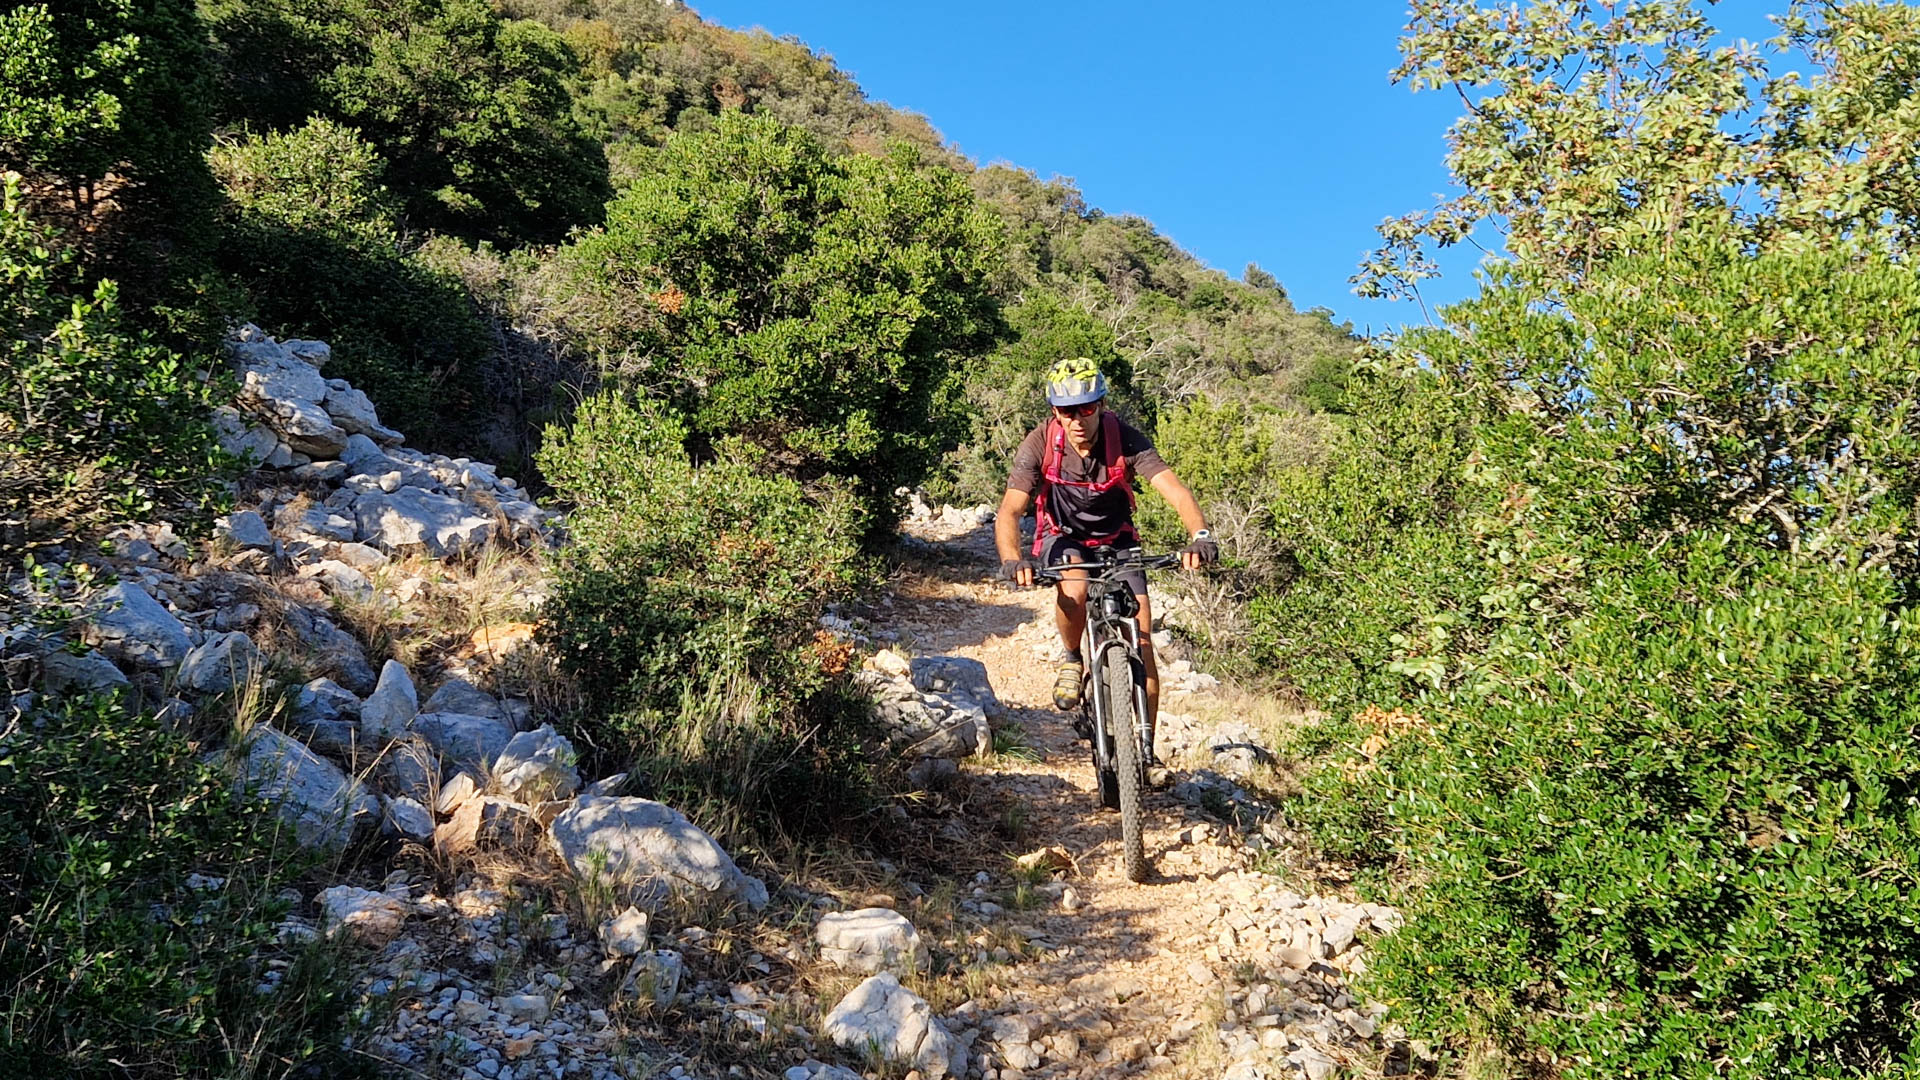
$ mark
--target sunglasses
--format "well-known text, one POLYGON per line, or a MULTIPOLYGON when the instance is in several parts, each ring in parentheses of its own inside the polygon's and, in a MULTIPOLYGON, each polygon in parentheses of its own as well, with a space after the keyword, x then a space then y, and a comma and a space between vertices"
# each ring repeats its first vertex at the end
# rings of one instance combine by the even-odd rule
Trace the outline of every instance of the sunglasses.
POLYGON ((1074 406, 1053 406, 1054 412, 1062 418, 1085 418, 1094 415, 1101 408, 1101 403, 1097 401, 1074 406))

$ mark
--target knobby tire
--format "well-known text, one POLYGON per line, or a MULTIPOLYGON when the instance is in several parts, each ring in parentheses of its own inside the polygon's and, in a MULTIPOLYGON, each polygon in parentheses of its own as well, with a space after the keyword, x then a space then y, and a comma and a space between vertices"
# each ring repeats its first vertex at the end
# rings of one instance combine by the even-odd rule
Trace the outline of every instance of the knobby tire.
POLYGON ((1143 765, 1137 730, 1132 660, 1122 647, 1112 646, 1102 665, 1114 753, 1113 760, 1121 822, 1123 871, 1128 880, 1138 883, 1146 880, 1149 870, 1144 850, 1142 810, 1143 765))

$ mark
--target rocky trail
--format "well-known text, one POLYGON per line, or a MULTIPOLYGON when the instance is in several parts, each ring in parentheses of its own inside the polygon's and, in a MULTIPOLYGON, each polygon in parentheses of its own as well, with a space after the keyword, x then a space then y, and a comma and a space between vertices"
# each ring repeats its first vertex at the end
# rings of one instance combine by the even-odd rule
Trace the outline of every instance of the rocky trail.
MULTIPOLYGON (((974 1031, 972 1071, 989 1078, 1133 1075, 1219 1078, 1366 1076, 1395 1071, 1380 1008, 1356 999, 1346 988, 1347 976, 1365 969, 1366 941, 1399 925, 1392 909, 1297 892, 1276 875, 1285 835, 1258 798, 1235 780, 1260 770, 1258 746, 1276 723, 1291 722, 1276 703, 1242 695, 1193 669, 1162 634, 1163 699, 1157 752, 1174 767, 1174 783, 1147 798, 1146 848, 1157 873, 1145 883, 1130 883, 1120 871, 1117 813, 1099 809, 1090 750, 1050 701, 1057 642, 1050 589, 1013 590, 987 579, 995 558, 986 510, 918 510, 906 525, 912 556, 870 619, 873 633, 904 653, 956 656, 980 661, 1006 714, 999 725, 998 752, 963 766, 964 802, 941 827, 944 838, 974 853, 995 848, 977 834, 994 830, 1005 852, 975 874, 964 908, 986 921, 998 921, 1029 946, 996 967, 992 989, 959 1005, 952 1019, 974 1031)), ((1157 610, 1178 610, 1176 596, 1160 589, 1157 610)))
MULTIPOLYGON (((71 627, 0 623, 0 662, 16 717, 38 700, 86 692, 129 693, 180 731, 195 733, 326 867, 280 894, 279 948, 255 957, 261 995, 276 994, 303 942, 334 939, 351 962, 362 1022, 350 1043, 385 1075, 443 1080, 644 1080, 735 1076, 767 1080, 972 1080, 1128 1076, 1255 1080, 1405 1073, 1408 1044, 1347 986, 1397 912, 1308 889, 1286 874, 1289 834, 1260 794, 1285 786, 1263 746, 1299 716, 1196 671, 1159 632, 1164 687, 1158 749, 1176 781, 1147 799, 1146 848, 1157 875, 1137 885, 1119 873, 1117 816, 1098 807, 1089 750, 1049 703, 1055 650, 1050 591, 992 584, 991 511, 913 506, 895 579, 867 606, 820 620, 873 698, 907 787, 893 798, 873 846, 730 853, 676 809, 631 792, 626 775, 582 776, 563 727, 567 709, 528 625, 547 589, 539 550, 564 540, 556 518, 488 464, 410 451, 345 381, 323 378, 324 343, 275 340, 246 327, 228 346, 243 393, 221 416, 230 447, 258 463, 210 542, 186 544, 163 521, 119 530, 105 553, 70 551, 46 573, 71 627)), ((1179 622, 1178 590, 1156 588, 1156 614, 1179 622)), ((224 880, 196 872, 182 888, 219 893, 224 880)))

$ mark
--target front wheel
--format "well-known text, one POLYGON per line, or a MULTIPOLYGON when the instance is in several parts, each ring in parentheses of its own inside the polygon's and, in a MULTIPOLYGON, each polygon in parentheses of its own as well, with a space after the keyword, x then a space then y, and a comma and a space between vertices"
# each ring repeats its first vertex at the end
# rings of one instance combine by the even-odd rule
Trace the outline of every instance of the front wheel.
POLYGON ((1113 767, 1117 799, 1121 820, 1123 870, 1128 880, 1139 883, 1147 879, 1149 869, 1144 851, 1141 801, 1144 775, 1136 718, 1132 659, 1118 647, 1111 649, 1103 664, 1107 710, 1114 752, 1113 767))

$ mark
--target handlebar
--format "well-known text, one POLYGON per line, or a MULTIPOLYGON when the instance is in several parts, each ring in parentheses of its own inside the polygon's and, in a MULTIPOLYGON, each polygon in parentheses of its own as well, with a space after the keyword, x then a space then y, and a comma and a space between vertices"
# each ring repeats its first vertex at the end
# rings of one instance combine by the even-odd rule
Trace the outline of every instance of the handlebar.
POLYGON ((1056 584, 1064 580, 1110 581, 1130 571, 1163 569, 1180 565, 1182 554, 1177 552, 1148 556, 1140 548, 1117 552, 1110 548, 1096 549, 1098 557, 1089 562, 1060 564, 1055 567, 1034 569, 1033 579, 1036 585, 1056 584), (1085 573, 1084 579, 1066 577, 1068 569, 1085 573))

